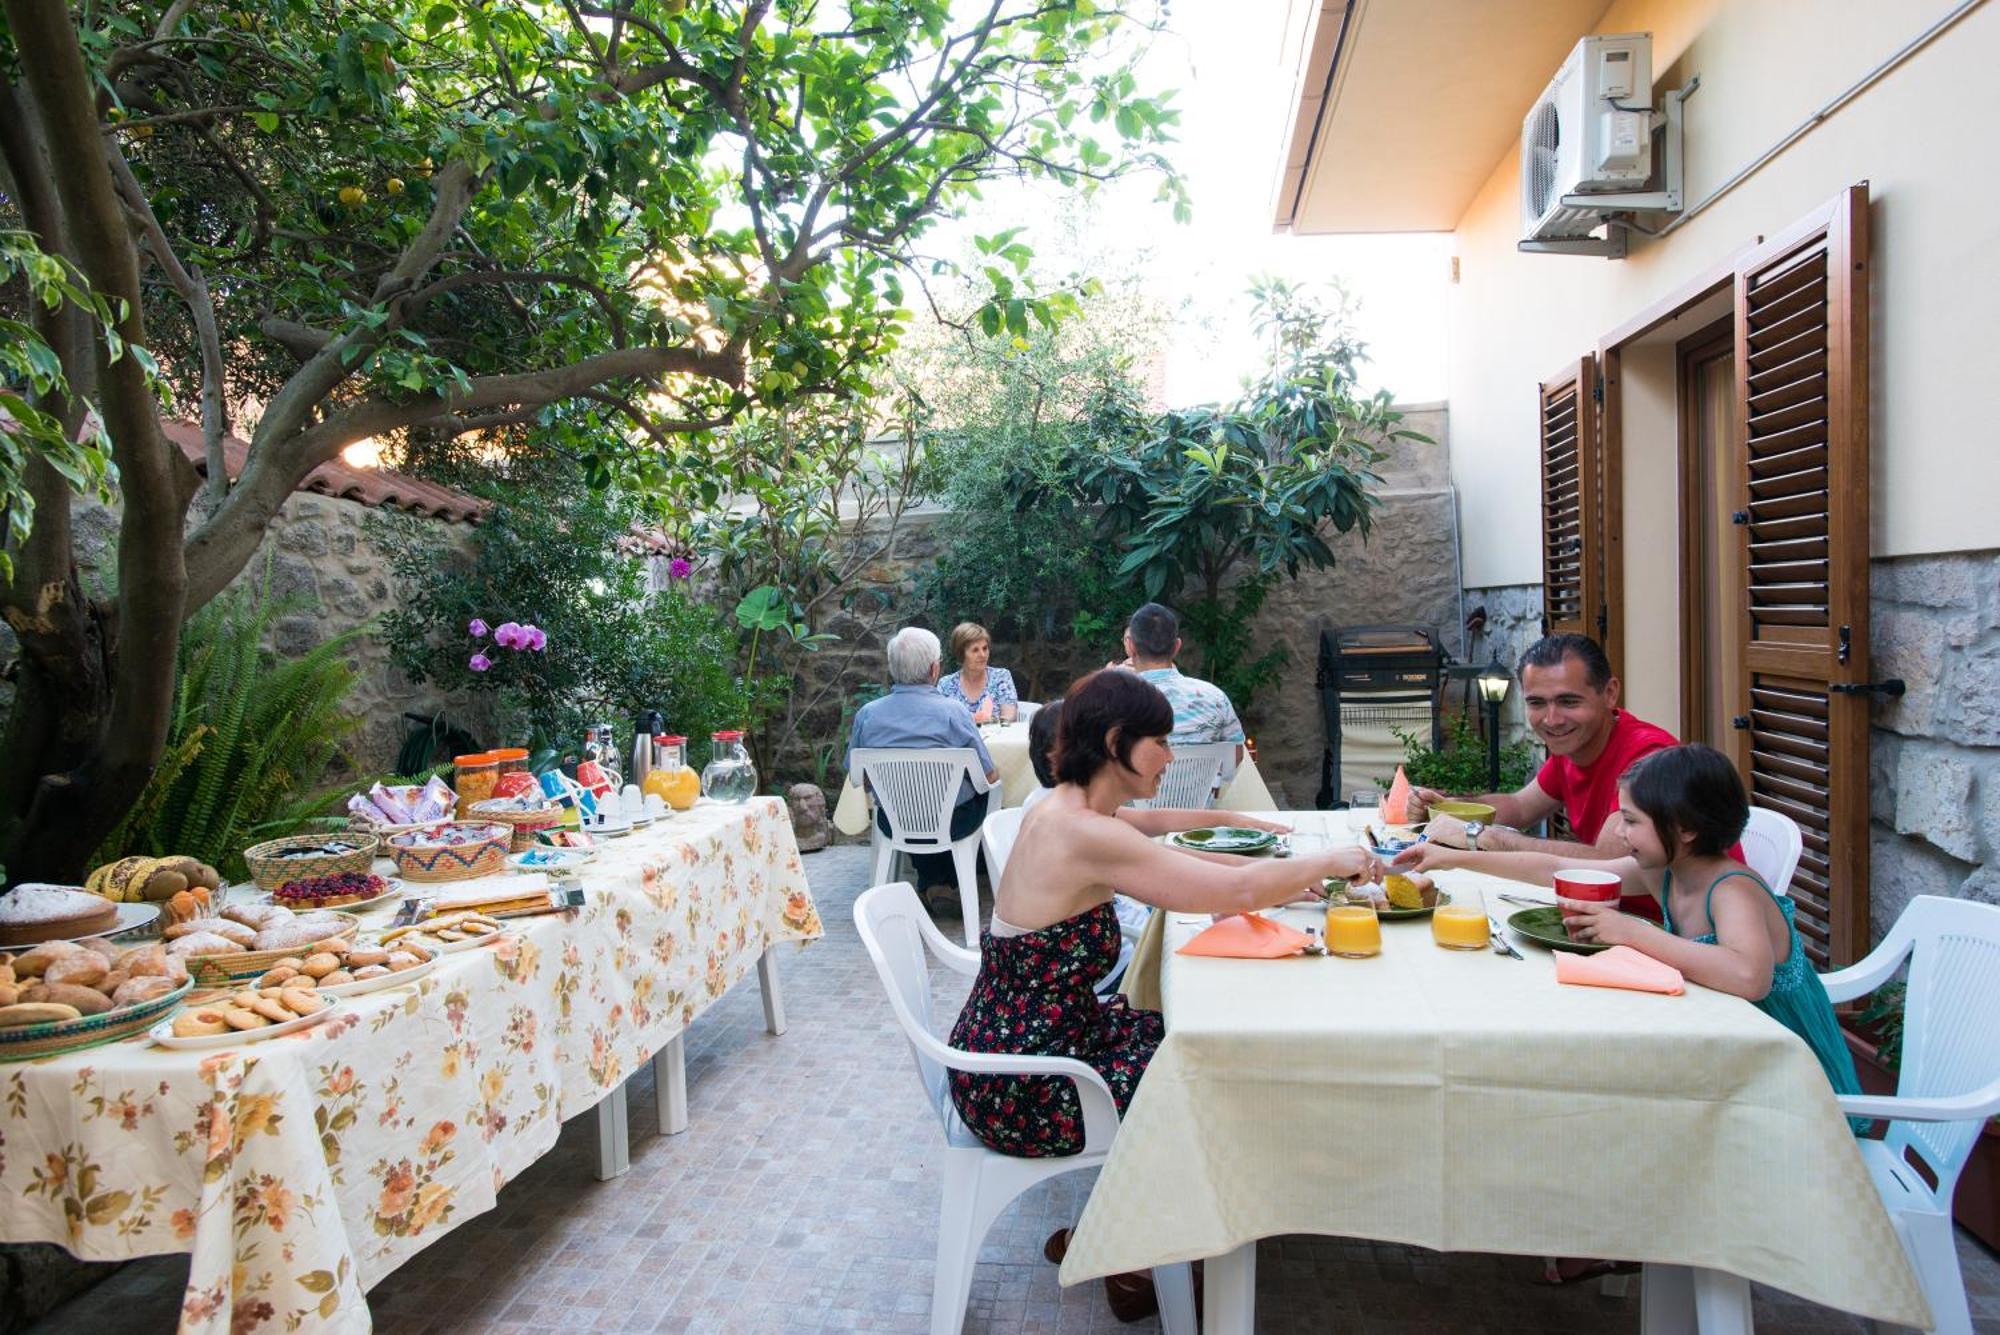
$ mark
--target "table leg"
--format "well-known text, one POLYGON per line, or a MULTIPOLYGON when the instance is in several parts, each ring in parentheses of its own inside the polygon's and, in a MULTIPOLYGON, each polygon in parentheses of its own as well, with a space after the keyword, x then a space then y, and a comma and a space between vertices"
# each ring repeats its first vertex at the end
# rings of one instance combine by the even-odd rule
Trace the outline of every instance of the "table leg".
POLYGON ((685 1031, 672 1039, 653 1057, 653 1064, 656 1087, 656 1107, 660 1135, 670 1135, 684 1133, 688 1126, 685 1057, 685 1031))
POLYGON ((1695 1312, 1693 1273, 1687 1266, 1647 1263, 1642 1269, 1640 1335, 1693 1335, 1695 1312))
POLYGON ((1209 1258, 1205 1264, 1205 1286, 1203 1324, 1204 1335, 1254 1335, 1257 1242, 1253 1240, 1221 1256, 1209 1258))
POLYGON ((1753 1335, 1753 1314, 1750 1284, 1745 1278, 1723 1271, 1695 1268, 1692 1275, 1693 1295, 1697 1326, 1701 1335, 1753 1335))
POLYGON ((757 968, 767 1032, 774 1036, 783 1035, 786 1027, 779 973, 773 947, 768 946, 760 957, 757 968))
POLYGON ((597 1181, 607 1181, 626 1173, 630 1166, 629 1133, 625 1087, 622 1083, 600 1100, 596 1110, 596 1129, 598 1153, 597 1181))

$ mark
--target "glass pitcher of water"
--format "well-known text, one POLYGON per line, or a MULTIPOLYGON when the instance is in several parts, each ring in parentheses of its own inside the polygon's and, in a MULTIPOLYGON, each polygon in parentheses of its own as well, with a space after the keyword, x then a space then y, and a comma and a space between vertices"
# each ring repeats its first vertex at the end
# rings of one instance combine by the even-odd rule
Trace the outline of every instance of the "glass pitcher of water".
POLYGON ((702 772, 701 787, 704 795, 714 801, 740 804, 748 800, 756 791, 757 773, 743 743, 744 732, 732 730, 713 733, 711 759, 702 772))

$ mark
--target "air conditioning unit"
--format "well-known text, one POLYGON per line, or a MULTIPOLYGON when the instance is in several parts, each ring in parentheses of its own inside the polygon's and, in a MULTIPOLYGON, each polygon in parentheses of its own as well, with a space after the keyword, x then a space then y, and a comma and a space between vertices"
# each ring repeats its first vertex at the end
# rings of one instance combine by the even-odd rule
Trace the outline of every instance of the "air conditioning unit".
POLYGON ((1645 189, 1653 173, 1651 44, 1649 33, 1586 37, 1576 45, 1524 120, 1521 153, 1521 239, 1525 242, 1552 242, 1585 238, 1604 225, 1603 213, 1617 204, 1580 197, 1628 194, 1645 189))

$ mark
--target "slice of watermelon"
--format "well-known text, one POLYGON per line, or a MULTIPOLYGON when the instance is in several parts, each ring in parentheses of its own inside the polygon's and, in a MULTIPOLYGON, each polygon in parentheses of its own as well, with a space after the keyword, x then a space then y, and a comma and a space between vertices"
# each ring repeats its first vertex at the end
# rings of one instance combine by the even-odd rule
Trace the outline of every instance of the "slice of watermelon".
POLYGON ((1409 801, 1412 789, 1403 768, 1399 765, 1392 783, 1381 804, 1381 819, 1388 824, 1403 824, 1407 821, 1409 801))

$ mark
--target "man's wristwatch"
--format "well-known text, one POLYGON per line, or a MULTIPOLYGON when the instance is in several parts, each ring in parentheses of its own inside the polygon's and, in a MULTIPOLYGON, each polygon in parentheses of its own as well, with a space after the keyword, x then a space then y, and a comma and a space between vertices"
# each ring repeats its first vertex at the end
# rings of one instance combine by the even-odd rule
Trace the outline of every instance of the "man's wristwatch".
POLYGON ((1469 850, 1477 851, 1477 840, 1487 827, 1483 822, 1473 820, 1465 823, 1465 833, 1469 850))

